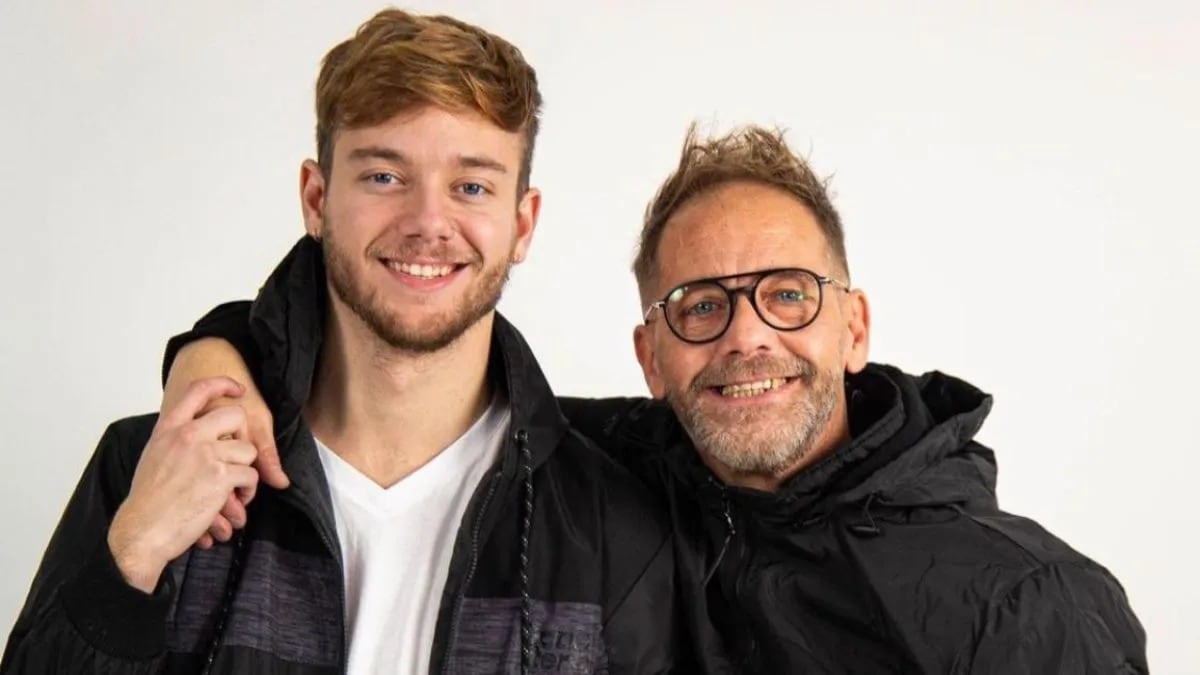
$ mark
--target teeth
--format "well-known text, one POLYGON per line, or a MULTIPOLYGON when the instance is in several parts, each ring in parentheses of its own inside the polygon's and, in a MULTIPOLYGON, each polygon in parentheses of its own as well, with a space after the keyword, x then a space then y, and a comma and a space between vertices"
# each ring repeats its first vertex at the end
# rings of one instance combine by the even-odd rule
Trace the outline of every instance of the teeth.
POLYGON ((404 263, 398 263, 391 260, 388 264, 391 268, 396 269, 403 273, 425 279, 430 279, 439 278, 447 275, 454 269, 454 265, 427 265, 404 263))
POLYGON ((728 385, 721 388, 720 392, 722 396, 738 398, 758 395, 781 386, 786 383, 786 378, 773 378, 760 381, 740 384, 728 385))

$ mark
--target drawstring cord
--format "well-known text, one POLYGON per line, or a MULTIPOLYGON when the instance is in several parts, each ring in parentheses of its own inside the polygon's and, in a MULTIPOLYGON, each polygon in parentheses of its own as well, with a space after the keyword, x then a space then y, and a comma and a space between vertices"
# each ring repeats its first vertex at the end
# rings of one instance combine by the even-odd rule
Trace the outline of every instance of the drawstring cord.
POLYGON ((233 541, 233 552, 230 569, 227 575, 225 590, 218 619, 202 675, 210 675, 227 623, 236 591, 240 581, 243 564, 244 550, 244 530, 234 530, 233 541))
POLYGON ((534 498, 534 491, 532 477, 532 458, 528 443, 528 433, 524 428, 517 431, 516 438, 522 462, 524 496, 520 551, 521 617, 521 671, 523 675, 527 674, 533 665, 534 648, 533 641, 532 603, 530 595, 529 568, 530 535, 534 498))
POLYGON ((873 503, 878 496, 878 493, 873 492, 868 495, 862 510, 862 514, 868 522, 866 524, 858 523, 849 526, 849 529, 855 534, 861 536, 879 536, 883 531, 878 527, 871 514, 870 509, 873 503))

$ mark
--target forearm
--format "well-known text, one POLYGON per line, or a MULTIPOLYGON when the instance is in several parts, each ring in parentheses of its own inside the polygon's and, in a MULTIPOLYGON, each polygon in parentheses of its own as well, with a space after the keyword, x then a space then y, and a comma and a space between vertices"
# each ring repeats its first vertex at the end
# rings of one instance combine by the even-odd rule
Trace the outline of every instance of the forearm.
MULTIPOLYGON (((168 410, 181 399, 188 386, 193 382, 206 378, 222 376, 231 378, 252 392, 256 392, 254 380, 245 361, 240 353, 230 342, 218 337, 206 337, 181 345, 176 353, 165 381, 162 410, 168 410)), ((229 403, 233 401, 221 399, 216 404, 229 403)))
POLYGON ((258 351, 249 329, 250 301, 242 300, 224 303, 215 307, 198 320, 190 330, 173 336, 166 345, 162 369, 162 380, 165 384, 175 360, 184 347, 206 338, 218 338, 232 346, 243 358, 245 362, 254 363, 258 362, 258 351))

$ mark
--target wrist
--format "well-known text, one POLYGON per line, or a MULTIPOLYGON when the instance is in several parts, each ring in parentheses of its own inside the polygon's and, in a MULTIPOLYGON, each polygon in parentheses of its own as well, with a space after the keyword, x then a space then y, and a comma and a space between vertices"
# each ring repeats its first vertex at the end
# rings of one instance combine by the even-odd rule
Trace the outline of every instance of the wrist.
POLYGON ((155 548, 142 541, 125 539, 118 528, 114 527, 109 531, 108 544, 113 561, 128 585, 149 595, 154 592, 167 561, 155 552, 155 548))

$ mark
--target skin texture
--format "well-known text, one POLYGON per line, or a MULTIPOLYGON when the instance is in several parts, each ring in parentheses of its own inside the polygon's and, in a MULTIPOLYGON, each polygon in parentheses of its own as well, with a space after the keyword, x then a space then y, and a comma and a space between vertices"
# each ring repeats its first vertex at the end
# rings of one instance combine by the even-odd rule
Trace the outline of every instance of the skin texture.
MULTIPOLYGON (((789 477, 831 451, 848 436, 844 374, 860 371, 867 363, 869 313, 864 293, 826 284, 821 312, 813 323, 795 332, 772 329, 757 316, 746 296, 738 296, 730 329, 718 340, 702 345, 687 344, 672 334, 658 309, 634 331, 635 350, 651 395, 669 400, 707 465, 727 484, 774 492, 789 477), (744 399, 720 395, 719 386, 787 377, 786 385, 744 399)), ((645 307, 682 283, 704 278, 746 273, 723 283, 730 289, 754 283, 753 271, 782 267, 801 267, 845 281, 844 271, 835 266, 829 245, 809 208, 787 192, 764 184, 738 181, 715 186, 684 203, 668 220, 657 253, 657 274, 643 290, 645 307)))

